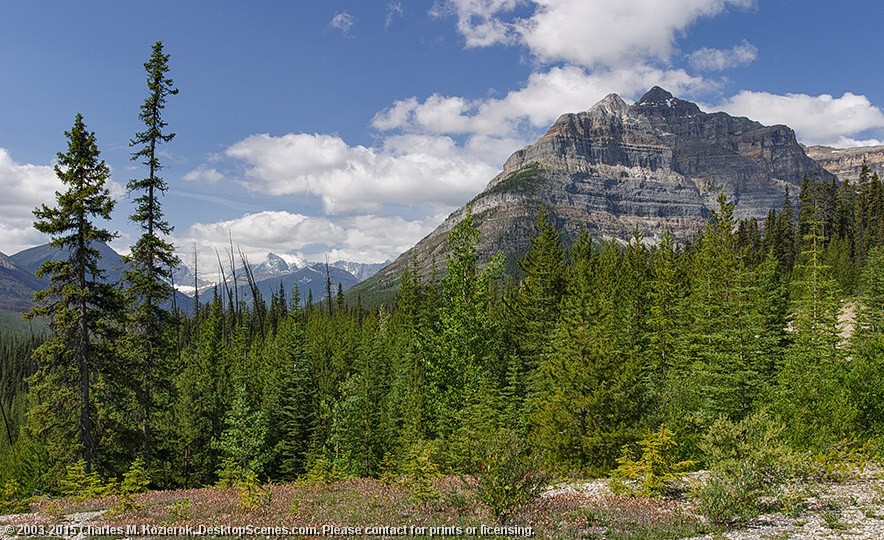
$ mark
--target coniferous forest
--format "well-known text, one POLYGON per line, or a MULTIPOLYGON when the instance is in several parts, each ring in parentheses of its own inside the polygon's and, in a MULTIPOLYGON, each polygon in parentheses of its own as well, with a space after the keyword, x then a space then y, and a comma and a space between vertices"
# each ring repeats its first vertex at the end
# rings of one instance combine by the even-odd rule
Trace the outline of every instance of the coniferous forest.
POLYGON ((651 448, 671 450, 670 469, 710 469, 727 485, 747 470, 728 466, 735 458, 764 472, 790 462, 782 456, 820 456, 850 448, 880 457, 884 443, 884 185, 866 166, 857 182, 822 182, 808 177, 797 196, 787 192, 781 208, 772 209, 764 222, 735 220, 733 205, 723 196, 704 229, 683 245, 667 234, 653 244, 637 233, 629 242, 563 238, 542 204, 530 250, 520 259, 516 275, 503 275, 503 256, 478 260, 478 232, 468 215, 448 236, 449 256, 427 276, 408 265, 394 303, 366 310, 360 299, 331 294, 316 301, 282 288, 266 299, 254 288, 247 303, 224 285, 189 314, 169 306, 171 270, 177 262, 167 238, 173 227, 162 216, 163 179, 159 148, 175 137, 162 117, 166 100, 178 92, 169 76, 169 56, 157 42, 146 65, 148 96, 138 112, 144 127, 131 140, 132 155, 145 177, 127 183, 134 204, 130 218, 143 232, 131 249, 125 281, 118 286, 103 281, 94 244, 114 237, 101 223, 119 209, 107 190, 109 171, 82 116, 77 115, 55 169, 67 190, 35 211, 35 226, 70 256, 40 268, 53 284, 37 295, 38 307, 28 314, 31 323, 5 324, 0 384, 0 485, 17 497, 64 493, 73 481, 106 483, 140 469, 151 489, 189 488, 254 480, 284 482, 306 477, 384 477, 431 466, 445 473, 472 475, 509 460, 546 475, 632 479, 651 448))

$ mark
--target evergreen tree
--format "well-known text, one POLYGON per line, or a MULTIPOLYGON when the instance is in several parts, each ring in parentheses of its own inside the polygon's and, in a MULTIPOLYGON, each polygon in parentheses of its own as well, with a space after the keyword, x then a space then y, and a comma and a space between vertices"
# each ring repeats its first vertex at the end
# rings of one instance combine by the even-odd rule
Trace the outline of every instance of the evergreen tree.
POLYGON ((781 405, 795 443, 800 447, 818 449, 848 435, 856 414, 849 400, 846 377, 847 367, 838 321, 841 304, 838 287, 823 259, 824 246, 822 211, 812 206, 807 211, 807 233, 803 240, 804 247, 795 270, 796 275, 793 281, 793 342, 786 352, 784 367, 780 374, 781 405))
POLYGON ((851 349, 852 355, 850 381, 851 400, 857 413, 857 428, 869 436, 884 436, 884 248, 876 247, 868 254, 866 266, 860 280, 860 295, 857 308, 857 319, 851 341, 851 349))
POLYGON ((135 199, 136 209, 129 219, 140 226, 142 233, 126 260, 129 266, 125 273, 128 300, 132 305, 127 335, 127 352, 132 358, 132 372, 126 375, 136 385, 142 456, 146 465, 150 466, 152 441, 151 420, 155 399, 154 394, 167 386, 162 383, 167 376, 166 363, 174 348, 170 333, 175 319, 163 304, 172 298, 171 274, 178 261, 172 245, 164 238, 173 232, 171 225, 164 219, 159 196, 167 190, 167 184, 159 174, 162 168, 159 159, 158 145, 171 141, 176 134, 165 131, 167 124, 162 117, 168 95, 177 95, 178 91, 167 76, 169 55, 164 53, 162 41, 153 44, 151 57, 145 64, 149 94, 140 109, 139 119, 145 124, 145 130, 137 133, 129 145, 136 149, 131 160, 140 160, 149 170, 146 178, 128 181, 127 188, 130 193, 140 193, 135 199))
POLYGON ((57 154, 58 163, 53 170, 67 188, 65 192, 56 192, 57 206, 50 208, 45 204, 34 210, 36 230, 51 236, 50 245, 64 254, 62 259, 45 261, 37 271, 37 277, 50 276, 51 286, 35 294, 35 301, 42 304, 31 311, 28 315, 49 317, 54 335, 34 352, 39 370, 33 380, 38 405, 31 410, 38 440, 43 440, 59 464, 75 461, 68 450, 76 447, 70 442, 76 440, 78 453, 89 473, 97 456, 98 434, 95 427, 94 404, 91 394, 98 372, 107 368, 107 338, 113 335, 114 319, 119 313, 119 299, 113 286, 104 281, 104 274, 99 265, 100 253, 96 244, 108 242, 116 236, 95 224, 94 219, 109 220, 114 204, 106 184, 110 174, 108 166, 101 160, 94 133, 87 131, 82 115, 77 114, 71 131, 65 133, 68 140, 67 152, 57 154), (77 419, 71 424, 66 417, 69 411, 76 411, 77 419), (77 436, 68 434, 71 427, 77 436))
POLYGON ((738 247, 732 206, 722 193, 719 197, 719 208, 700 236, 693 260, 690 282, 691 290, 683 303, 685 328, 680 336, 675 369, 670 371, 669 388, 669 423, 679 435, 689 451, 714 420, 721 415, 737 421, 750 411, 760 386, 760 380, 757 368, 762 323, 753 304, 758 300, 757 286, 745 262, 745 252, 738 247))
POLYGON ((386 400, 389 393, 389 381, 390 377, 387 350, 389 317, 382 308, 377 316, 369 316, 363 325, 358 357, 352 373, 342 385, 342 400, 336 405, 335 419, 339 441, 340 470, 359 476, 366 477, 378 474, 386 449, 390 446, 392 434, 387 416, 386 400))
POLYGON ((628 286, 623 270, 623 255, 615 244, 607 243, 600 253, 578 260, 563 305, 563 311, 550 355, 542 360, 532 386, 529 442, 549 468, 562 471, 577 470, 601 472, 613 465, 620 447, 633 436, 642 406, 639 364, 638 358, 631 355, 628 332, 624 332, 621 323, 628 309, 619 304, 620 296, 628 286))
POLYGON ((512 387, 509 393, 510 401, 508 405, 518 410, 528 391, 528 382, 549 346, 559 315, 559 306, 566 289, 565 253, 561 243, 559 232, 553 223, 547 207, 542 204, 535 227, 535 235, 531 240, 531 247, 518 264, 525 274, 512 300, 512 335, 516 346, 508 375, 508 384, 512 387))
POLYGON ((430 383, 430 392, 433 400, 437 434, 447 434, 457 427, 457 414, 464 405, 469 394, 478 391, 477 383, 482 375, 492 368, 486 361, 492 330, 487 314, 491 295, 491 282, 498 276, 502 266, 502 259, 498 253, 481 272, 478 267, 478 255, 476 249, 480 232, 473 224, 472 216, 468 207, 465 217, 449 234, 448 243, 450 250, 447 262, 447 271, 442 284, 443 302, 439 312, 439 329, 437 339, 427 375, 430 383))
POLYGON ((645 368, 646 383, 650 389, 653 397, 652 401, 656 406, 665 408, 663 401, 675 396, 665 394, 665 384, 675 363, 676 346, 681 326, 678 309, 684 295, 685 286, 675 241, 668 229, 663 235, 659 244, 652 254, 648 287, 648 311, 647 320, 648 342, 645 350, 647 357, 645 368))
POLYGON ((278 364, 284 371, 281 381, 280 391, 270 409, 271 427, 270 434, 276 445, 275 451, 278 464, 276 467, 281 478, 292 479, 306 471, 307 459, 313 442, 317 418, 316 385, 307 348, 303 316, 300 311, 298 291, 296 286, 288 317, 283 320, 273 349, 278 353, 278 364))

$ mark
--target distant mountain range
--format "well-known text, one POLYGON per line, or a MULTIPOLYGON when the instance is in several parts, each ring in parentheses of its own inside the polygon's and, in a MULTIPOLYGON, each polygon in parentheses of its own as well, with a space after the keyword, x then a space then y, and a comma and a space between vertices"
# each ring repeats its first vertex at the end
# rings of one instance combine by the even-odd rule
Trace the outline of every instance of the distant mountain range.
MULTIPOLYGON (((46 244, 24 250, 11 256, 0 253, 0 312, 22 313, 33 307, 33 293, 49 286, 49 278, 37 279, 35 273, 45 260, 59 260, 63 256, 60 250, 46 244)), ((311 263, 290 256, 289 262, 276 254, 268 253, 266 259, 256 264, 248 262, 261 295, 266 301, 283 286, 289 301, 296 283, 303 303, 311 291, 315 302, 326 296, 326 272, 324 263, 311 263)), ((366 264, 343 261, 329 263, 328 276, 331 280, 333 295, 339 282, 345 291, 389 263, 366 264)), ((193 275, 189 267, 182 264, 176 270, 172 278, 176 287, 175 305, 186 312, 193 311, 193 275)), ((121 283, 126 265, 122 256, 105 244, 99 244, 101 267, 107 280, 114 283, 121 283)), ((248 301, 252 298, 248 285, 245 270, 241 267, 236 270, 239 297, 248 301)), ((204 303, 211 300, 215 283, 202 279, 199 282, 200 301, 204 303)), ((227 277, 232 287, 232 272, 227 277)), ((219 294, 224 294, 223 286, 219 286, 219 294)))
MULTIPOLYGON (((25 312, 33 306, 33 292, 49 287, 50 281, 45 275, 41 280, 34 275, 45 260, 61 260, 64 256, 61 250, 45 244, 27 249, 8 257, 0 253, 0 263, 7 272, 0 272, 0 311, 15 312, 25 312)), ((120 283, 124 277, 123 272, 127 266, 122 256, 105 244, 97 244, 101 259, 99 265, 104 274, 104 278, 111 283, 120 283)), ((193 307, 193 298, 177 291, 174 301, 177 307, 185 311, 191 311, 193 307)), ((168 303, 169 308, 172 304, 171 298, 168 303)))
MULTIPOLYGON (((255 273, 255 283, 262 298, 267 301, 282 288, 285 293, 287 301, 291 303, 294 286, 298 286, 301 307, 305 305, 307 299, 311 294, 315 303, 327 297, 327 280, 331 282, 332 295, 336 294, 338 283, 345 292, 360 281, 357 277, 343 269, 329 265, 327 276, 325 263, 312 263, 302 268, 287 272, 272 275, 259 278, 259 274, 255 273)), ((240 300, 251 301, 252 294, 244 271, 237 271, 237 294, 240 300)), ((222 283, 205 288, 199 294, 201 305, 210 302, 217 289, 218 294, 223 296, 225 292, 222 283)), ((233 277, 227 276, 231 286, 233 277)))

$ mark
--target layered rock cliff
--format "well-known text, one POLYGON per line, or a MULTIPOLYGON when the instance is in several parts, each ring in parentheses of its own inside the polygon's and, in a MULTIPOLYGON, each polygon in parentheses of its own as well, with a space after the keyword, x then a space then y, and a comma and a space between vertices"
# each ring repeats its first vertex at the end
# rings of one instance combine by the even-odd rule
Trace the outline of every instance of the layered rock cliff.
POLYGON ((812 146, 805 149, 808 156, 815 160, 822 166, 840 179, 854 181, 858 179, 863 162, 868 164, 872 172, 884 178, 884 146, 874 146, 850 148, 834 148, 823 146, 812 146))
MULTIPOLYGON (((500 249, 507 257, 511 268, 528 247, 539 207, 547 204, 554 219, 571 241, 585 228, 596 237, 626 239, 637 229, 652 240, 668 229, 680 239, 687 239, 698 231, 717 206, 716 199, 720 191, 736 204, 736 218, 764 218, 771 208, 782 206, 785 188, 796 194, 805 175, 828 179, 832 174, 806 155, 791 129, 783 125, 766 126, 746 118, 701 111, 697 105, 677 98, 657 86, 631 106, 613 93, 585 112, 562 115, 537 142, 512 154, 501 171, 468 205, 481 232, 479 250, 484 257, 500 249)), ((441 268, 445 260, 447 234, 463 217, 467 207, 456 211, 432 233, 355 291, 369 292, 394 289, 405 264, 414 257, 426 273, 434 258, 441 268)))

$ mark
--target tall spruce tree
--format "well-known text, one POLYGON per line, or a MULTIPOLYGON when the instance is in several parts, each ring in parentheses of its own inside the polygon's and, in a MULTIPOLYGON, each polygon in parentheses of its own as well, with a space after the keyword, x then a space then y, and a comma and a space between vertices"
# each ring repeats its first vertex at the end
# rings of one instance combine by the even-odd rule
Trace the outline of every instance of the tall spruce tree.
POLYGON ((532 391, 529 398, 529 442, 549 469, 563 471, 579 470, 598 473, 612 465, 621 446, 630 439, 637 426, 638 412, 642 406, 637 356, 632 354, 629 333, 621 322, 629 316, 632 306, 619 300, 630 285, 624 262, 624 256, 617 244, 610 242, 599 251, 578 259, 562 307, 562 313, 550 353, 543 358, 532 381, 532 391))
POLYGON ((133 370, 130 376, 136 387, 142 456, 146 464, 150 465, 152 439, 151 418, 155 392, 160 388, 165 370, 163 366, 173 346, 169 333, 175 318, 162 304, 172 298, 171 273, 178 262, 173 246, 165 239, 174 229, 164 218, 159 197, 167 190, 167 184, 159 174, 162 168, 159 159, 158 145, 170 142, 176 134, 167 131, 163 115, 167 97, 178 93, 167 73, 169 69, 169 55, 164 53, 162 41, 153 44, 151 57, 145 64, 149 94, 140 109, 139 119, 145 124, 145 130, 137 133, 129 143, 135 150, 131 160, 140 160, 149 169, 146 178, 130 180, 127 185, 128 192, 140 194, 135 198, 136 209, 129 219, 140 226, 142 233, 126 260, 130 267, 125 272, 128 300, 131 304, 127 352, 132 358, 133 370))
POLYGON ((512 338, 516 346, 508 375, 510 390, 511 406, 519 410, 528 390, 528 381, 547 352, 559 317, 559 307, 566 288, 566 278, 565 253, 561 243, 559 232, 552 221, 548 208, 544 204, 540 210, 534 236, 531 240, 531 248, 518 263, 525 275, 514 295, 512 302, 512 338))
POLYGON ((120 302, 115 288, 104 281, 104 271, 99 267, 100 253, 97 244, 111 241, 115 234, 94 224, 95 219, 110 219, 114 203, 106 184, 110 174, 109 167, 101 160, 94 133, 87 131, 82 115, 77 114, 71 131, 65 133, 68 140, 68 151, 57 154, 58 163, 53 169, 68 190, 56 193, 57 206, 49 207, 44 204, 34 210, 36 230, 51 236, 50 245, 63 255, 59 260, 46 260, 37 271, 37 277, 50 276, 50 287, 35 294, 35 301, 41 304, 28 315, 49 317, 53 335, 35 351, 34 357, 39 369, 32 382, 37 404, 30 413, 38 439, 43 441, 53 457, 62 460, 71 460, 72 439, 79 441, 76 447, 88 475, 95 461, 98 441, 95 427, 93 389, 98 371, 107 366, 107 338, 114 330, 113 318, 119 313, 120 302), (75 412, 78 417, 75 421, 69 416, 75 412))
POLYGON ((439 311, 439 322, 434 352, 429 363, 427 375, 431 386, 433 411, 435 415, 437 434, 446 434, 458 426, 458 414, 472 395, 480 390, 482 376, 487 376, 490 367, 486 361, 489 350, 488 346, 492 331, 488 311, 492 281, 499 276, 502 266, 502 256, 496 254, 484 269, 480 270, 476 248, 479 238, 479 230, 474 226, 469 207, 464 218, 449 234, 448 243, 451 250, 447 258, 447 270, 442 282, 443 301, 439 311))

